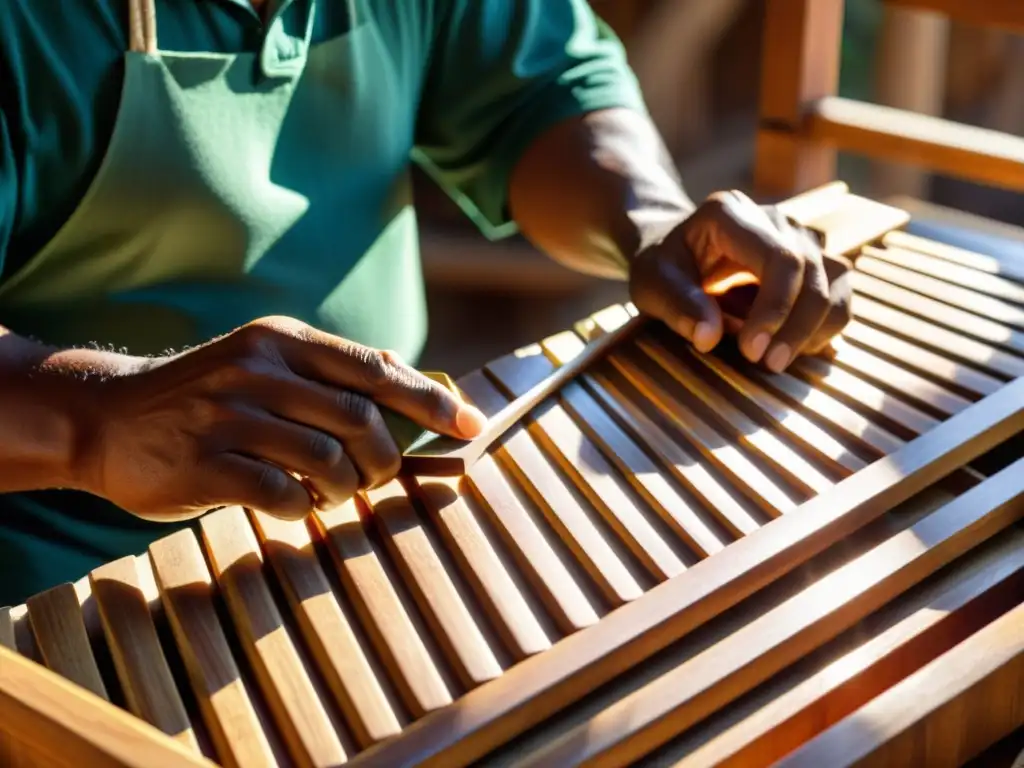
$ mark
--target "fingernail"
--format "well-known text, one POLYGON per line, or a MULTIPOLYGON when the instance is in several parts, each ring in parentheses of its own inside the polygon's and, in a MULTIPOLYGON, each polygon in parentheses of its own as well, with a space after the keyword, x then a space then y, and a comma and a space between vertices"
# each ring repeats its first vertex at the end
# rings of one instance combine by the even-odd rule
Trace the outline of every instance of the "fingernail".
POLYGON ((762 332, 753 338, 748 345, 748 359, 754 363, 760 362, 770 342, 770 335, 766 332, 762 332))
POLYGON ((710 323, 704 322, 699 322, 693 332, 693 343, 697 350, 703 353, 710 352, 715 344, 715 329, 710 323))
POLYGON ((463 405, 458 411, 456 417, 456 424, 461 434, 468 439, 478 436, 483 430, 487 423, 487 419, 482 412, 473 406, 463 405))
POLYGON ((788 366, 793 352, 787 344, 782 343, 775 346, 768 355, 765 361, 768 368, 775 373, 781 373, 788 366))

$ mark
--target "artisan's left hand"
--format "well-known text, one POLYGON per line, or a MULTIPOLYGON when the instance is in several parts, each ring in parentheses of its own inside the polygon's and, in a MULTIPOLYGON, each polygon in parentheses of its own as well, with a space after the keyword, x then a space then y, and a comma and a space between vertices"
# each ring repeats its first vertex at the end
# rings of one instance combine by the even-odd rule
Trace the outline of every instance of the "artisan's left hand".
POLYGON ((727 330, 719 303, 712 297, 736 286, 756 282, 760 287, 738 334, 740 351, 752 362, 763 362, 771 371, 782 372, 799 354, 819 352, 850 320, 851 291, 847 277, 848 263, 824 257, 813 234, 790 223, 775 207, 760 207, 740 192, 718 192, 707 199, 693 214, 635 257, 630 274, 630 294, 639 311, 661 320, 704 352, 712 350, 727 330))

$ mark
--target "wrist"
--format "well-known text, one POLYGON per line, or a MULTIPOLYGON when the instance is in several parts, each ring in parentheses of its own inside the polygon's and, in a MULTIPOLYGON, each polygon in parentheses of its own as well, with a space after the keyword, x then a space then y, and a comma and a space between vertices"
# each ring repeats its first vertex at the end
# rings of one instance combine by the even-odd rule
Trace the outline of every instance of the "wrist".
POLYGON ((105 351, 76 349, 45 352, 29 369, 25 377, 26 393, 21 400, 24 409, 18 421, 24 438, 16 462, 24 468, 23 484, 31 488, 62 488, 98 493, 98 453, 110 399, 107 395, 111 382, 132 372, 140 366, 140 359, 105 351))

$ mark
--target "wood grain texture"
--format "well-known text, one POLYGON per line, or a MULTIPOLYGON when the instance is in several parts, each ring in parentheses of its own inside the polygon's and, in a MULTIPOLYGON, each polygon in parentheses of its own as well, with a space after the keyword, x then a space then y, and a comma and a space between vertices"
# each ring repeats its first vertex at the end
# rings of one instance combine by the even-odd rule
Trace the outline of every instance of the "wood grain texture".
MULTIPOLYGON (((608 536, 596 525, 585 500, 573 494, 524 427, 519 424, 506 434, 499 454, 516 480, 527 493, 591 579, 609 605, 614 607, 633 600, 642 593, 642 589, 610 544, 608 536)), ((471 399, 487 414, 507 400, 482 374, 461 378, 460 385, 471 399)))
MULTIPOLYGON (((840 340, 853 342, 859 347, 870 351, 873 356, 884 358, 913 370, 917 375, 930 377, 974 397, 986 396, 1000 389, 1003 382, 997 378, 935 351, 930 351, 912 342, 900 338, 887 331, 854 320, 844 329, 840 340)), ((851 366, 866 374, 871 368, 852 361, 851 366)), ((923 400, 928 393, 922 390, 920 396, 916 387, 911 393, 923 400)), ((846 350, 837 346, 841 354, 846 350)), ((929 398, 928 405, 934 405, 929 398)))
POLYGON ((883 693, 778 763, 786 768, 818 768, 824 760, 837 767, 879 765, 926 765, 941 768, 958 766, 1024 724, 1024 630, 1024 604, 1019 605, 898 684, 883 693))
POLYGON ((888 332, 897 334, 913 342, 1004 377, 1013 378, 1024 376, 1024 358, 998 349, 991 345, 977 341, 965 335, 945 329, 902 310, 880 303, 861 294, 852 304, 855 316, 859 319, 883 328, 888 332))
POLYGON ((903 267, 907 259, 893 259, 886 250, 867 248, 857 260, 857 271, 924 295, 954 307, 1018 330, 1024 329, 1024 306, 994 298, 974 289, 972 281, 957 285, 903 267))
MULTIPOLYGON (((561 388, 558 401, 553 400, 540 405, 528 418, 532 423, 531 432, 587 498, 617 536, 630 550, 653 578, 660 581, 684 571, 685 565, 673 549, 653 526, 646 515, 626 491, 628 481, 619 475, 611 461, 620 451, 636 458, 639 450, 607 419, 600 425, 617 445, 610 451, 602 450, 570 415, 564 402, 575 399, 578 405, 586 395, 574 381, 561 388)), ((549 374, 556 366, 546 357, 538 344, 530 354, 523 352, 501 358, 488 364, 486 370, 510 396, 516 397, 529 388, 532 380, 549 374)), ((705 555, 723 548, 722 544, 705 526, 690 534, 684 526, 676 530, 698 553, 705 555)), ((602 413, 591 411, 591 416, 600 420, 602 413)))
POLYGON ((200 525, 205 549, 221 595, 225 601, 241 646, 253 670, 258 685, 292 757, 298 765, 325 768, 338 765, 346 759, 345 751, 307 672, 275 602, 264 574, 262 552, 245 512, 241 507, 228 507, 203 516, 200 525))
POLYGON ((404 703, 415 718, 452 702, 452 695, 382 565, 363 528, 356 502, 350 501, 331 511, 318 512, 314 518, 340 578, 341 583, 376 651, 380 656, 404 703))
POLYGON ((215 768, 212 764, 159 731, 81 687, 4 647, 0 647, 0 740, 19 766, 45 766, 49 768, 75 768, 86 765, 92 768, 215 768))
POLYGON ((371 510, 371 518, 378 527, 383 541, 425 619, 434 638, 455 670, 462 685, 469 689, 500 676, 502 668, 446 568, 403 486, 396 480, 364 493, 371 510))
POLYGON ((1024 517, 1024 458, 1011 466, 865 554, 849 562, 718 643, 576 727, 524 762, 524 766, 557 765, 561 766, 594 765, 611 768, 630 764, 765 680, 970 549, 1024 517))
POLYGON ((1012 382, 996 394, 935 428, 930 434, 911 443, 769 525, 764 527, 607 616, 599 626, 566 638, 549 652, 521 662, 492 684, 472 691, 459 701, 413 725, 403 740, 380 745, 357 757, 355 764, 420 765, 465 765, 571 702, 585 696, 623 669, 635 664, 867 524, 1024 427, 1024 382, 1012 382))
POLYGON ((267 560, 274 570, 291 612, 321 674, 344 715, 346 723, 358 745, 364 748, 399 732, 402 726, 353 628, 354 620, 343 610, 318 559, 306 521, 285 521, 260 512, 249 513, 267 560))
POLYGON ((191 685, 222 765, 243 767, 276 766, 277 761, 231 651, 214 604, 214 585, 195 534, 188 528, 154 542, 149 549, 154 574, 167 618, 186 667, 191 685))
POLYGON ((109 698, 92 650, 86 628, 79 598, 72 584, 63 584, 29 598, 26 602, 29 618, 38 647, 46 666, 67 679, 80 685, 95 695, 105 699, 109 698))
POLYGON ((136 565, 136 557, 129 556, 111 562, 92 571, 89 578, 93 596, 96 602, 106 640, 129 711, 152 725, 197 753, 199 747, 180 694, 173 678, 150 611, 149 598, 144 592, 136 565))
POLYGON ((470 507, 467 498, 472 492, 465 479, 443 478, 425 478, 411 481, 453 558, 514 659, 520 660, 549 649, 551 640, 496 549, 499 545, 492 542, 470 507))
POLYGON ((1018 304, 1024 304, 1024 263, 1010 258, 1001 258, 991 255, 981 254, 900 231, 892 231, 882 239, 887 251, 908 267, 959 285, 969 285, 974 289, 995 297, 1018 304))
POLYGON ((893 108, 831 96, 816 101, 810 108, 802 135, 808 140, 874 158, 927 167, 931 170, 1016 191, 1024 190, 1024 138, 893 108))
MULTIPOLYGON (((738 493, 727 483, 714 476, 703 463, 676 442, 605 376, 597 371, 582 375, 580 382, 594 402, 625 428, 661 465, 651 465, 642 455, 634 456, 617 448, 615 456, 629 468, 628 473, 642 493, 649 494, 652 505, 664 509, 665 514, 677 520, 680 527, 689 527, 691 517, 697 519, 695 524, 706 527, 698 512, 671 488, 661 473, 666 470, 704 506, 732 536, 739 537, 756 529, 761 523, 746 507, 738 493)), ((543 341, 542 347, 556 362, 574 353, 584 342, 574 333, 568 331, 543 341)), ((562 395, 570 408, 577 409, 575 394, 571 391, 562 395)))
POLYGON ((829 647, 823 650, 829 655, 808 674, 798 674, 795 681, 784 675, 766 685, 730 726, 710 735, 698 728, 682 738, 678 748, 686 755, 672 763, 673 768, 693 768, 710 765, 733 768, 744 765, 774 763, 986 625, 1014 604, 1024 588, 1024 532, 1010 529, 1001 534, 998 540, 957 560, 924 590, 911 590, 887 608, 885 618, 875 616, 880 632, 861 625, 848 632, 849 640, 840 645, 834 655, 829 647))

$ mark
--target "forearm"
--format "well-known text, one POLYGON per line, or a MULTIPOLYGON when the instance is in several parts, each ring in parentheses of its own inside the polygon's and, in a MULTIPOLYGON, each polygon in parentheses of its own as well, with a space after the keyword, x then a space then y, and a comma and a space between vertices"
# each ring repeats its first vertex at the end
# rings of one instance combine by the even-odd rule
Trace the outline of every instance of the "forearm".
POLYGON ((110 375, 117 370, 122 356, 96 350, 60 350, 42 345, 20 336, 0 326, 0 477, 0 493, 55 488, 79 488, 82 484, 77 472, 78 458, 83 443, 94 426, 88 423, 96 414, 90 403, 89 392, 93 382, 110 375))
POLYGON ((625 279, 632 255, 659 239, 693 211, 694 205, 683 190, 669 155, 648 117, 626 110, 606 110, 560 123, 533 143, 517 165, 510 183, 510 205, 512 214, 524 236, 551 257, 576 270, 604 277, 625 279))

